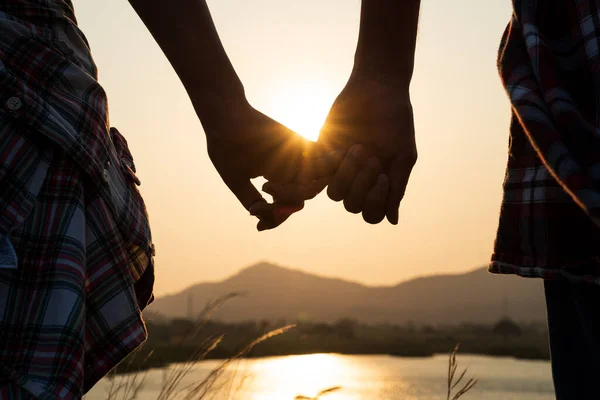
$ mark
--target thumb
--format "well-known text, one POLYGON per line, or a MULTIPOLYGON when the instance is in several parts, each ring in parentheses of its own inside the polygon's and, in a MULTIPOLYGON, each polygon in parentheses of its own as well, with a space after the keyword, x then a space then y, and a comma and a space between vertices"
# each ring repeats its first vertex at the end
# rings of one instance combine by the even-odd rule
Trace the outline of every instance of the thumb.
POLYGON ((241 181, 226 182, 231 191, 235 194, 238 199, 251 214, 260 220, 257 227, 259 231, 276 228, 286 220, 294 213, 300 210, 305 206, 303 202, 293 205, 281 204, 269 204, 266 201, 254 186, 249 179, 241 181))
POLYGON ((251 181, 247 179, 241 180, 226 180, 225 182, 229 188, 247 210, 249 211, 252 206, 258 203, 266 203, 266 200, 262 196, 259 191, 255 188, 251 181))
POLYGON ((304 202, 300 202, 295 204, 284 204, 276 202, 272 204, 264 203, 258 203, 251 208, 251 215, 260 216, 257 226, 257 231, 262 231, 276 228, 287 220, 290 216, 304 208, 304 202))

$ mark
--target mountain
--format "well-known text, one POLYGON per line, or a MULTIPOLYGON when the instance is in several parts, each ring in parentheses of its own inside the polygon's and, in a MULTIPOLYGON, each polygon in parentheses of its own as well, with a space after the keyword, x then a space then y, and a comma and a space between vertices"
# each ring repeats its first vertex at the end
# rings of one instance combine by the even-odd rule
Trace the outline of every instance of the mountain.
POLYGON ((213 318, 229 322, 254 320, 289 321, 305 320, 331 322, 347 317, 368 323, 405 323, 409 321, 426 324, 494 323, 506 314, 517 321, 536 322, 545 320, 545 307, 542 281, 511 276, 501 276, 491 275, 483 268, 461 274, 428 276, 406 281, 393 286, 367 286, 357 283, 315 275, 266 263, 261 263, 242 270, 235 275, 220 282, 197 284, 176 294, 156 299, 148 308, 150 314, 173 318, 201 312, 208 303, 232 292, 242 293, 228 301, 213 314, 213 318))

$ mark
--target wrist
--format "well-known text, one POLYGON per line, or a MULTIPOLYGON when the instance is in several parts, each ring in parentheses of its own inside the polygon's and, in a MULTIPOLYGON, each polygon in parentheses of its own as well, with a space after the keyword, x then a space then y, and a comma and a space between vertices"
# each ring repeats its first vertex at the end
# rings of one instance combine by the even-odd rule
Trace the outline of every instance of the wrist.
POLYGON ((206 71, 199 73, 198 63, 194 62, 184 67, 176 68, 176 72, 185 88, 192 100, 205 98, 210 95, 222 98, 236 99, 245 98, 245 90, 241 81, 229 62, 218 60, 209 68, 205 66, 206 71))
POLYGON ((409 71, 405 70, 404 72, 398 71, 388 71, 373 65, 359 65, 355 64, 350 76, 349 82, 374 82, 385 86, 394 87, 399 90, 408 92, 412 78, 412 69, 409 71))
POLYGON ((220 128, 224 121, 241 114, 245 114, 251 106, 246 98, 243 86, 234 89, 217 89, 201 88, 190 90, 188 92, 197 115, 205 128, 220 128))
POLYGON ((412 78, 414 66, 417 30, 420 4, 420 0, 362 0, 360 30, 354 61, 354 74, 367 77, 396 85, 408 87, 412 78))

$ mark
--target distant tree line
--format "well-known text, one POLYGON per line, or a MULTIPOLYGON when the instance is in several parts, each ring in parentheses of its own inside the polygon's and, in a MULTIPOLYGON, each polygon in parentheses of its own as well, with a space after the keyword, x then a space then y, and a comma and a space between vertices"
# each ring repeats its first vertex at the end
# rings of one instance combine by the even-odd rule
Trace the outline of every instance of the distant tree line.
MULTIPOLYGON (((492 325, 466 323, 449 326, 422 325, 410 322, 402 325, 392 324, 364 324, 352 319, 341 319, 333 323, 303 321, 295 323, 295 327, 282 335, 274 337, 256 346, 247 356, 258 357, 318 353, 364 354, 386 354, 394 356, 425 357, 440 353, 448 353, 457 343, 461 343, 461 352, 466 353, 497 356, 507 356, 529 359, 549 359, 546 327, 542 324, 521 324, 505 318, 492 325)), ((188 361, 191 355, 204 343, 208 343, 216 337, 224 336, 219 345, 207 354, 205 358, 222 359, 234 356, 249 343, 273 329, 288 325, 287 320, 274 322, 265 320, 231 323, 209 320, 172 319, 163 321, 151 321, 147 323, 149 339, 142 349, 136 354, 133 363, 130 358, 126 363, 132 369, 159 367, 174 363, 188 361)))

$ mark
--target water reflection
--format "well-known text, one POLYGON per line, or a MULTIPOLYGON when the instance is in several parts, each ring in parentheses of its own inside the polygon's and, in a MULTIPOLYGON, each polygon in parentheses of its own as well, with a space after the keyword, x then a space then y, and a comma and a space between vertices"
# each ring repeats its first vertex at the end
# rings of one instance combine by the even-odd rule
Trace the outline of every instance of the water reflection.
POLYGON ((346 393, 343 387, 337 390, 329 390, 339 386, 353 377, 360 377, 362 371, 358 365, 354 365, 338 355, 322 354, 313 354, 311 355, 294 356, 279 358, 274 358, 255 361, 249 368, 250 375, 254 377, 252 390, 263 394, 257 394, 252 399, 270 400, 293 399, 299 396, 311 399, 317 398, 333 400, 354 399, 346 393), (328 391, 319 396, 322 391, 328 391))

